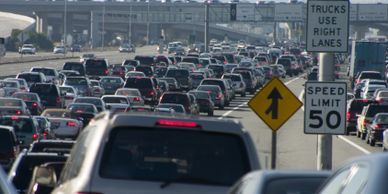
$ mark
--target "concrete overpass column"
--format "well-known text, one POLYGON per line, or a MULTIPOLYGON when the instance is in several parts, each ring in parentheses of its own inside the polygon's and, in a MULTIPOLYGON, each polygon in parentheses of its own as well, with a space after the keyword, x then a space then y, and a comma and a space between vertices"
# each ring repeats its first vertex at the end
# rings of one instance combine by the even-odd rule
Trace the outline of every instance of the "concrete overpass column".
POLYGON ((99 27, 100 19, 102 18, 98 17, 98 12, 92 10, 90 13, 90 31, 89 36, 90 34, 89 44, 91 48, 98 47, 96 46, 101 45, 101 35, 99 32, 100 25, 99 27))
POLYGON ((40 23, 41 20, 39 16, 37 15, 35 15, 35 30, 37 33, 41 33, 41 21, 40 23))
POLYGON ((161 34, 161 24, 150 24, 149 30, 150 30, 149 34, 150 40, 150 42, 158 42, 160 38, 161 34))

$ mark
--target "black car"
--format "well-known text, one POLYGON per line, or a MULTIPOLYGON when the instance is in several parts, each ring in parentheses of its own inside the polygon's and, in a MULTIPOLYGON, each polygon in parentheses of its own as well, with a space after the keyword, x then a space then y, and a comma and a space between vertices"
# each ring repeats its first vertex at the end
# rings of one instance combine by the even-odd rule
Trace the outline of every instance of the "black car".
POLYGON ((48 83, 36 83, 38 84, 33 84, 30 88, 30 92, 33 92, 38 94, 44 107, 49 108, 47 107, 58 108, 63 108, 65 105, 65 101, 62 95, 61 95, 59 87, 57 85, 48 83))
POLYGON ((13 129, 13 127, 5 126, 0 126, 0 164, 3 168, 8 170, 9 169, 19 153, 20 148, 19 147, 19 142, 13 129))
POLYGON ((211 99, 209 92, 203 91, 201 91, 194 90, 189 92, 189 93, 195 95, 197 103, 199 107, 199 112, 207 113, 209 117, 214 115, 214 103, 211 99))
POLYGON ((127 79, 124 85, 124 88, 134 88, 139 89, 140 92, 143 97, 146 104, 155 105, 157 102, 158 96, 155 85, 151 78, 135 77, 137 78, 127 78, 127 79))
POLYGON ((46 83, 47 81, 47 80, 44 74, 39 72, 22 72, 24 73, 19 73, 16 77, 16 78, 21 79, 25 79, 29 87, 33 84, 38 83, 46 83))
POLYGON ((88 76, 97 76, 97 77, 101 76, 105 76, 109 75, 108 62, 104 59, 88 59, 84 62, 85 68, 85 74, 88 76))
POLYGON ((222 65, 210 65, 209 64, 208 69, 212 69, 215 74, 215 78, 221 78, 224 73, 225 73, 224 66, 222 65))

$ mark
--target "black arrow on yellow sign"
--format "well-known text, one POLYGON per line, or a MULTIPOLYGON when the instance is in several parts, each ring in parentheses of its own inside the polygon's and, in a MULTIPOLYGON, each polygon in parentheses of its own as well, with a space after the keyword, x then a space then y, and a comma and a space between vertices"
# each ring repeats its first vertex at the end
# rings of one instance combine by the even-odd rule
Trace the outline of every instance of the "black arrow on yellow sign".
POLYGON ((271 119, 277 119, 278 117, 278 103, 279 99, 283 99, 281 95, 277 89, 276 87, 275 87, 268 96, 267 99, 272 99, 272 103, 265 112, 268 116, 269 113, 272 113, 271 117, 273 118, 271 119))

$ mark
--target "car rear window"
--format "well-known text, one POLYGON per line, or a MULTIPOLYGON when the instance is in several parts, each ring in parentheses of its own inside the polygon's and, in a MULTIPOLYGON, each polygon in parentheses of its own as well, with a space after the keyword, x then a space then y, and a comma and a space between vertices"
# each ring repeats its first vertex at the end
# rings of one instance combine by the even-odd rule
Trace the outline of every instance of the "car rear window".
POLYGON ((35 126, 32 120, 32 118, 23 118, 15 116, 10 116, 12 117, 1 117, 0 120, 0 125, 10 126, 13 127, 16 134, 19 132, 32 133, 34 132, 34 127, 31 126, 35 126))
POLYGON ((42 81, 40 76, 36 74, 20 74, 19 73, 18 78, 25 79, 27 83, 28 82, 40 82, 42 81))
POLYGON ((182 94, 164 94, 161 100, 161 103, 173 103, 180 104, 184 105, 184 106, 189 104, 189 100, 187 96, 188 95, 182 94))
POLYGON ((277 62, 277 64, 281 64, 285 67, 287 67, 291 65, 291 61, 288 59, 279 59, 277 62))
POLYGON ((69 78, 65 80, 65 84, 70 85, 87 85, 87 80, 84 78, 69 78))
POLYGON ((0 99, 0 106, 1 106, 4 107, 2 106, 18 107, 22 106, 22 103, 20 99, 0 99))
POLYGON ((185 183, 227 186, 230 186, 242 176, 250 170, 248 159, 243 142, 239 136, 225 134, 191 130, 180 130, 164 128, 134 128, 123 127, 113 129, 110 135, 102 157, 102 163, 99 170, 100 176, 104 178, 121 179, 143 181, 159 181, 177 183, 185 183))
POLYGON ((144 88, 150 88, 154 87, 152 85, 152 81, 148 78, 128 78, 125 84, 125 87, 128 88, 135 88, 139 89, 144 88))
POLYGON ((377 73, 363 73, 360 75, 360 79, 381 79, 381 74, 377 73))
POLYGON ((82 63, 72 62, 68 62, 64 64, 63 70, 73 70, 77 71, 82 75, 84 75, 85 71, 84 73, 84 68, 82 63))
POLYGON ((115 97, 104 97, 103 100, 105 103, 117 103, 124 104, 128 104, 128 102, 125 98, 115 97))
POLYGON ((56 87, 53 85, 47 84, 37 85, 39 84, 31 86, 30 91, 33 92, 40 94, 53 94, 58 95, 58 91, 56 87))
POLYGON ((77 98, 73 101, 76 103, 89 103, 93 104, 97 106, 101 106, 102 104, 101 100, 99 99, 95 99, 87 98, 83 99, 85 98, 77 98))
POLYGON ((224 71, 224 67, 219 65, 209 65, 208 68, 213 70, 214 71, 219 72, 223 72, 224 71))
POLYGON ((103 60, 87 60, 85 64, 85 67, 88 68, 107 68, 107 65, 105 61, 103 60))
POLYGON ((371 103, 371 101, 365 100, 354 100, 350 102, 348 106, 348 111, 359 113, 361 113, 363 108, 369 104, 371 103))
POLYGON ((200 84, 203 85, 214 85, 221 86, 219 87, 223 90, 225 90, 225 85, 221 83, 223 82, 219 80, 202 80, 204 81, 200 84))
POLYGON ((233 81, 241 81, 241 77, 236 75, 224 75, 224 77, 222 78, 227 79, 231 79, 233 81))
POLYGON ((190 77, 195 80, 200 80, 204 79, 204 76, 199 74, 191 74, 190 77))
POLYGON ((190 63, 199 64, 200 62, 198 58, 186 57, 184 58, 183 58, 181 62, 186 62, 190 63))
POLYGON ((134 59, 139 61, 141 65, 152 65, 154 62, 154 57, 148 56, 135 56, 135 58, 134 59))
POLYGON ((55 76, 55 71, 52 69, 38 68, 34 68, 30 71, 33 72, 40 72, 47 76, 55 76))
POLYGON ((25 101, 36 101, 38 100, 38 96, 36 94, 28 93, 17 93, 13 94, 13 97, 24 100, 25 101))
POLYGON ((366 114, 366 117, 373 117, 378 113, 382 113, 387 112, 388 114, 388 105, 372 105, 374 106, 369 106, 368 110, 366 114))
POLYGON ((138 66, 134 69, 137 71, 143 72, 146 76, 151 76, 153 75, 153 71, 151 67, 147 66, 138 66))
POLYGON ((187 70, 168 70, 166 74, 167 77, 189 77, 189 71, 187 70))

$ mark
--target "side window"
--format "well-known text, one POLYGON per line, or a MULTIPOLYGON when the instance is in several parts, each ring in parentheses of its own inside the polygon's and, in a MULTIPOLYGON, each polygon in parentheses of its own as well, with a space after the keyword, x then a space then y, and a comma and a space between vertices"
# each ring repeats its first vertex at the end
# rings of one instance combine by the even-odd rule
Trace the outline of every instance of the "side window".
POLYGON ((86 155, 87 147, 87 146, 91 144, 91 140, 93 139, 93 135, 90 134, 90 131, 94 131, 96 127, 97 126, 93 125, 86 128, 85 128, 83 134, 82 132, 78 138, 77 142, 74 146, 64 168, 62 172, 62 175, 59 182, 61 184, 76 177, 80 171, 84 160, 86 155))

